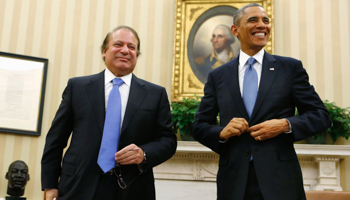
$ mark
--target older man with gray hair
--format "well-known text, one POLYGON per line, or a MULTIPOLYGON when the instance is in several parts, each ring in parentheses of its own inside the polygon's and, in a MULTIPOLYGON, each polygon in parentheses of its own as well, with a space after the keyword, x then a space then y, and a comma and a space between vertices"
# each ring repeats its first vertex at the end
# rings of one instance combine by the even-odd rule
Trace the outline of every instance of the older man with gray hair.
POLYGON ((216 26, 214 30, 213 31, 211 41, 213 48, 211 54, 205 57, 199 57, 195 59, 195 63, 206 78, 210 71, 234 59, 234 54, 233 50, 231 46, 235 41, 235 39, 231 32, 229 27, 225 25, 221 24, 217 26, 216 26))

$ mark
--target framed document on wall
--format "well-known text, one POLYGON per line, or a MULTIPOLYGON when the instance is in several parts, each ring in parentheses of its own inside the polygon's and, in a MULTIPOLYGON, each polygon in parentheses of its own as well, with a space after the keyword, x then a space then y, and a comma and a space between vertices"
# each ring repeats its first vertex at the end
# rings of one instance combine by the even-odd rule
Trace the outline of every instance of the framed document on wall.
POLYGON ((13 133, 40 136, 41 132, 41 128, 44 100, 46 80, 48 64, 48 59, 15 54, 3 52, 0 52, 0 132, 5 133, 13 133))
POLYGON ((192 97, 196 94, 198 96, 202 96, 208 73, 217 67, 237 57, 240 49, 240 44, 238 39, 232 35, 230 29, 233 23, 233 15, 238 9, 250 3, 257 3, 262 5, 267 12, 272 28, 270 38, 265 48, 266 52, 273 53, 273 44, 274 40, 273 25, 273 0, 218 0, 214 1, 210 0, 177 0, 175 8, 175 28, 173 68, 172 97, 172 101, 179 101, 183 98, 192 97), (230 34, 230 42, 225 47, 229 53, 229 58, 223 63, 215 62, 214 55, 214 49, 218 48, 212 39, 215 31, 218 27, 226 31, 226 38, 230 34))

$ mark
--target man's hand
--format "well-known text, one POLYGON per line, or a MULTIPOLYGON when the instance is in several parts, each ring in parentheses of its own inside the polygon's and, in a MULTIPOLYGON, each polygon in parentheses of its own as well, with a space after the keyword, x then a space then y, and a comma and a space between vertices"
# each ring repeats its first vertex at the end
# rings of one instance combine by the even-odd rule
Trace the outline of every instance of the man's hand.
POLYGON ((116 162, 122 165, 139 164, 144 160, 144 152, 141 148, 134 144, 131 144, 127 146, 120 150, 115 154, 115 158, 116 162))
POLYGON ((277 136, 282 133, 288 132, 289 130, 289 124, 287 120, 285 119, 272 119, 253 126, 248 129, 248 131, 255 140, 258 141, 266 140, 277 136))
POLYGON ((233 118, 220 133, 220 139, 226 140, 234 136, 239 136, 243 133, 246 132, 249 127, 248 122, 243 118, 233 118))
POLYGON ((54 200, 52 199, 57 198, 59 193, 58 189, 57 189, 51 188, 53 189, 45 189, 45 199, 48 200, 54 200))

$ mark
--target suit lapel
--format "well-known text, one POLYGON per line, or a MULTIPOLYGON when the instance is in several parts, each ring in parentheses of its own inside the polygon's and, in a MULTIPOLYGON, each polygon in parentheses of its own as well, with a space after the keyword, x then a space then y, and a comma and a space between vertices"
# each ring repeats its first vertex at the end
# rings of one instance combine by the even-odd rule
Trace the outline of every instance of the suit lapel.
POLYGON ((257 97, 256 101, 252 114, 251 119, 255 116, 259 109, 267 94, 270 89, 278 70, 278 64, 276 64, 276 59, 265 51, 264 55, 263 62, 261 77, 258 94, 257 97))
POLYGON ((147 93, 147 91, 145 87, 145 85, 142 80, 137 78, 133 73, 131 83, 129 96, 123 122, 121 130, 121 133, 122 135, 125 129, 128 125, 132 117, 141 104, 141 103, 144 99, 147 93))
POLYGON ((232 102, 234 102, 233 104, 237 107, 241 114, 245 119, 249 119, 242 97, 240 90, 239 83, 238 64, 239 66, 239 55, 237 58, 232 61, 232 64, 230 63, 229 62, 227 66, 229 71, 230 72, 226 73, 225 83, 231 83, 227 85, 229 89, 228 93, 230 93, 232 97, 232 102))
POLYGON ((88 96, 92 105, 93 110, 97 118, 97 122, 102 136, 103 131, 105 115, 105 104, 104 83, 104 71, 103 71, 98 74, 92 77, 87 85, 87 90, 88 96))

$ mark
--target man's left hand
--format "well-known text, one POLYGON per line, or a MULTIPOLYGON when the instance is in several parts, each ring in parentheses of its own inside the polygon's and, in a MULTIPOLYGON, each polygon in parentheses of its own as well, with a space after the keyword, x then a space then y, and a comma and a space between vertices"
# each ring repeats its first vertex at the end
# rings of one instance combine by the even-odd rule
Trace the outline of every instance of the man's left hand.
POLYGON ((141 148, 134 144, 131 144, 127 146, 120 150, 115 154, 115 158, 116 162, 122 165, 140 164, 144 159, 144 152, 141 148))
POLYGON ((287 120, 285 119, 272 119, 253 126, 249 128, 248 129, 248 130, 253 138, 257 141, 260 141, 269 139, 277 136, 282 133, 288 132, 289 130, 289 124, 287 120))

